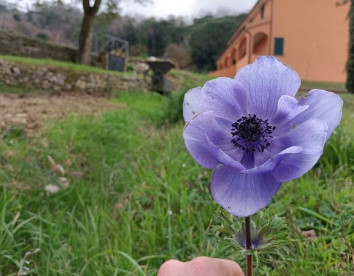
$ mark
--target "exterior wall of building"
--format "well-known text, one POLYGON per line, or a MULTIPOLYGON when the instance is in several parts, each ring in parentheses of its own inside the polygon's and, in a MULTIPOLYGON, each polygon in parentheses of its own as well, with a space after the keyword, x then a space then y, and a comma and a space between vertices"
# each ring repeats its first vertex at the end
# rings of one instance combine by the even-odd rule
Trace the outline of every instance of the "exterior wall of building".
POLYGON ((278 59, 291 66, 298 72, 302 80, 328 82, 344 82, 346 78, 345 68, 348 52, 347 48, 349 39, 348 22, 346 18, 349 10, 349 4, 342 6, 336 6, 336 0, 260 0, 256 5, 230 40, 227 48, 217 62, 217 70, 209 75, 233 77, 241 67, 253 61, 260 55, 274 55, 275 38, 283 38, 283 55, 276 55, 278 59), (246 40, 246 55, 242 50, 246 40), (264 4, 263 19, 261 15, 264 4))
POLYGON ((344 82, 346 79, 346 74, 345 67, 348 54, 348 48, 349 34, 347 16, 349 9, 349 5, 340 6, 336 6, 336 1, 332 0, 274 0, 273 28, 272 35, 272 48, 271 54, 274 55, 274 37, 284 38, 284 52, 282 56, 276 56, 281 60, 287 64, 291 65, 299 74, 302 80, 312 81, 333 82, 344 82))
POLYGON ((271 13, 271 0, 261 0, 249 14, 230 40, 227 48, 217 62, 217 71, 211 72, 210 75, 217 76, 222 76, 233 77, 240 68, 254 61, 255 58, 260 55, 270 55, 270 31, 271 23, 270 25, 271 13))

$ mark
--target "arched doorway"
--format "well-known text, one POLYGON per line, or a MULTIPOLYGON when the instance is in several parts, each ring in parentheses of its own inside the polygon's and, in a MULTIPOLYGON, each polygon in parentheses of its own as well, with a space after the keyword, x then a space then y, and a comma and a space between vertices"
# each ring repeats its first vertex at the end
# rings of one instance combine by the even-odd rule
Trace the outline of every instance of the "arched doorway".
POLYGON ((236 56, 236 50, 235 47, 232 51, 230 56, 231 60, 231 64, 234 65, 236 64, 236 59, 237 61, 236 56))
POLYGON ((227 57, 226 56, 224 62, 224 66, 226 69, 229 65, 229 58, 227 57))
POLYGON ((241 40, 238 50, 239 57, 238 60, 242 59, 245 55, 246 57, 247 48, 246 50, 247 42, 247 38, 245 37, 241 40))
POLYGON ((257 33, 256 33, 253 38, 253 54, 258 55, 267 55, 269 51, 268 50, 268 37, 265 33, 261 32, 257 33))

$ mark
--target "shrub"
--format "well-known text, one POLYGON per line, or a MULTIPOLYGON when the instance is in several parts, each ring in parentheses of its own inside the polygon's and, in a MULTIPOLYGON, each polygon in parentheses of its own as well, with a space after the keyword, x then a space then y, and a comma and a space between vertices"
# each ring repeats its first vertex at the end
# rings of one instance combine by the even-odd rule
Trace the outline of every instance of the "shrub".
POLYGON ((349 51, 347 65, 347 78, 346 87, 349 92, 354 93, 354 0, 352 0, 350 5, 351 5, 349 13, 349 40, 350 38, 349 45, 349 51))

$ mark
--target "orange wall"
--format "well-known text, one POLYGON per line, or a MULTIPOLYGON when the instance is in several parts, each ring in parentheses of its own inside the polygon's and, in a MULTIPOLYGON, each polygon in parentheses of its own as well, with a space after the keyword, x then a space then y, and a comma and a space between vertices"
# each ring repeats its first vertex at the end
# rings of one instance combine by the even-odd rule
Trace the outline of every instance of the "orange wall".
POLYGON ((229 66, 231 67, 223 68, 220 70, 219 70, 212 72, 209 73, 210 76, 221 77, 234 77, 237 70, 236 66, 229 66))
POLYGON ((213 76, 224 76, 233 77, 240 68, 251 62, 258 56, 253 54, 254 46, 254 36, 258 33, 264 33, 267 37, 267 42, 259 45, 261 46, 256 49, 266 55, 270 54, 270 30, 271 8, 271 0, 263 0, 258 2, 255 8, 250 13, 238 29, 239 31, 235 37, 235 33, 229 42, 228 47, 216 62, 218 70, 210 73, 213 76), (246 55, 242 57, 240 56, 241 52, 240 50, 241 42, 245 40, 246 42, 246 55), (264 5, 264 17, 261 19, 260 8, 263 3, 264 5), (232 64, 232 59, 236 56, 236 65, 232 64), (225 66, 225 59, 229 59, 228 66, 225 66), (242 27, 243 27, 247 28, 241 31, 242 27), (223 68, 219 68, 221 64, 223 68), (235 54, 236 49, 236 55, 235 54))
POLYGON ((217 61, 217 66, 218 70, 210 73, 213 76, 226 76, 233 77, 238 70, 243 66, 254 60, 257 56, 253 54, 255 40, 253 39, 256 34, 262 33, 266 35, 267 39, 266 43, 261 43, 257 49, 257 50, 265 55, 270 54, 269 47, 270 43, 270 29, 271 7, 271 0, 263 0, 258 2, 256 6, 250 13, 238 29, 237 37, 235 33, 229 42, 228 47, 217 61), (241 41, 246 41, 245 48, 246 46, 246 56, 241 56, 241 41), (264 17, 261 19, 260 9, 262 4, 264 4, 264 17), (236 63, 235 65, 231 62, 236 56, 236 63), (225 60, 229 60, 227 67, 225 60), (243 26, 245 29, 241 30, 243 26))
POLYGON ((273 24, 272 55, 274 52, 274 37, 284 37, 284 56, 278 56, 279 59, 293 67, 299 74, 302 80, 330 82, 344 82, 346 78, 345 66, 348 53, 348 37, 349 32, 346 17, 349 9, 349 5, 336 7, 336 0, 274 0, 273 24))
POLYGON ((263 45, 262 52, 272 55, 274 54, 274 37, 280 37, 284 38, 284 54, 278 58, 295 69, 299 74, 302 80, 328 82, 345 82, 346 78, 346 72, 345 67, 347 59, 349 35, 347 15, 349 8, 349 3, 343 6, 336 6, 336 0, 263 0, 258 2, 254 8, 246 18, 241 27, 245 26, 247 30, 241 31, 231 39, 227 48, 217 62, 218 68, 221 62, 223 65, 222 69, 211 73, 211 75, 218 76, 233 76, 243 65, 247 64, 250 59, 251 63, 258 55, 254 53, 249 54, 249 42, 251 46, 253 52, 254 36, 260 32, 265 33, 268 37, 267 45, 263 45), (247 55, 241 60, 237 60, 236 65, 232 65, 232 53, 234 49, 238 49, 241 40, 246 37, 247 39, 247 55), (260 8, 261 4, 265 4, 265 14, 264 19, 260 20, 260 8), (225 69, 225 60, 228 56, 229 64, 225 69), (252 38, 250 42, 248 33, 252 33, 252 38))

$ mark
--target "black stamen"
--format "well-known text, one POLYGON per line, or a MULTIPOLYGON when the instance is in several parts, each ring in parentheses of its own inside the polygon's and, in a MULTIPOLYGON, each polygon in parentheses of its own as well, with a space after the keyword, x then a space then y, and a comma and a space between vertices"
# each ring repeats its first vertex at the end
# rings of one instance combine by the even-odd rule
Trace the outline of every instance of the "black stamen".
POLYGON ((233 142, 234 146, 242 149, 249 153, 250 151, 255 152, 256 150, 259 152, 265 152, 263 151, 271 145, 267 139, 274 137, 270 135, 276 128, 275 126, 269 126, 268 119, 264 120, 257 118, 255 114, 249 114, 248 117, 243 116, 237 120, 232 125, 231 133, 235 138, 231 140, 233 142))

